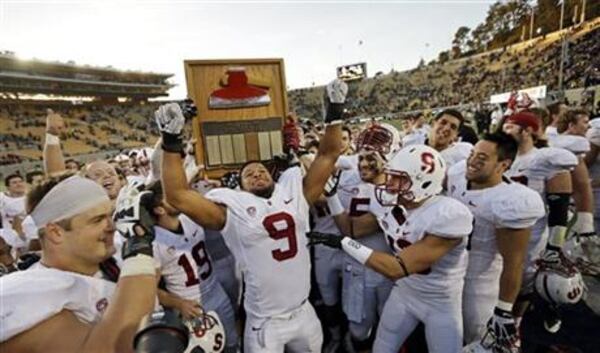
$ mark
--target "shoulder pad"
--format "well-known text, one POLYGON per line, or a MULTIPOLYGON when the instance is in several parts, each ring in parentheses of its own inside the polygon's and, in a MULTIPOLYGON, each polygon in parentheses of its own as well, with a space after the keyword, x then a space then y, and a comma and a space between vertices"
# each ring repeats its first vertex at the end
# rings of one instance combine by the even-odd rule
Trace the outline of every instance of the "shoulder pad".
POLYGON ((589 142, 586 138, 581 136, 567 135, 557 135, 549 140, 551 146, 565 149, 577 155, 584 154, 590 150, 590 146, 589 142))
POLYGON ((413 132, 413 133, 407 135, 402 138, 402 145, 405 146, 421 144, 424 144, 426 139, 426 135, 422 133, 417 132, 413 132))
POLYGON ((511 183, 504 192, 498 194, 497 198, 492 205, 492 213, 495 220, 496 226, 517 229, 521 229, 530 227, 540 218, 544 216, 545 212, 545 207, 543 201, 538 193, 526 187, 516 183, 511 183))
MULTIPOLYGON (((593 126, 586 132, 586 137, 591 144, 598 146, 600 146, 600 126, 596 127, 597 126, 593 126)), ((600 124, 600 118, 598 118, 593 120, 593 121, 597 119, 600 124)))
POLYGON ((532 173, 537 174, 541 174, 546 178, 550 177, 559 172, 564 171, 569 171, 576 167, 579 161, 577 157, 571 152, 565 149, 553 147, 548 147, 539 149, 535 157, 533 158, 529 167, 532 173))
POLYGON ((469 234, 472 230, 472 224, 473 216, 469 209, 462 203, 452 198, 442 196, 433 202, 435 202, 435 217, 426 230, 427 234, 437 235, 442 237, 455 238, 460 238, 469 234))

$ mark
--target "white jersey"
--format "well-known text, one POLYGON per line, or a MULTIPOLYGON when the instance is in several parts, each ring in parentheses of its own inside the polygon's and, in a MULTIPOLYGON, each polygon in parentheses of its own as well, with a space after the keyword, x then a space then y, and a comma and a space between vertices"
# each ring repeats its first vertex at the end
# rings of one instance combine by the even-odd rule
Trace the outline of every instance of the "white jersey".
POLYGON ((438 195, 430 198, 419 207, 411 210, 406 210, 400 207, 385 207, 376 202, 370 204, 369 211, 376 217, 388 240, 390 246, 396 253, 430 235, 452 239, 464 239, 460 243, 441 258, 429 269, 399 280, 426 296, 440 298, 448 298, 462 290, 462 285, 467 263, 466 243, 467 235, 472 231, 472 216, 468 209, 459 202, 450 198, 438 195))
MULTIPOLYGON (((457 142, 450 145, 440 153, 449 168, 451 166, 461 161, 466 160, 469 156, 474 145, 466 142, 457 142)), ((428 145, 428 142, 426 136, 421 137, 415 136, 403 141, 403 146, 416 145, 428 145)))
POLYGON ((511 167, 505 174, 511 179, 525 185, 543 195, 545 194, 545 183, 559 173, 572 170, 578 163, 577 157, 573 153, 561 148, 546 147, 548 148, 534 148, 525 154, 517 156, 511 167))
MULTIPOLYGON (((341 174, 337 192, 340 202, 350 217, 357 217, 369 212, 370 205, 377 203, 374 192, 375 188, 374 184, 367 183, 361 180, 358 169, 349 171, 345 171, 341 174)), ((358 238, 357 241, 375 250, 389 252, 390 250, 381 231, 379 231, 370 235, 358 238)))
POLYGON ((37 269, 15 272, 0 278, 0 288, 2 288, 2 304, 0 310, 0 343, 30 329, 64 310, 71 311, 80 321, 90 324, 96 324, 101 318, 103 313, 109 304, 116 287, 114 283, 104 280, 70 272, 53 269, 37 269))
POLYGON ((221 232, 227 245, 230 249, 242 271, 245 283, 245 309, 254 317, 268 317, 284 314, 301 306, 308 297, 310 286, 310 259, 307 243, 306 233, 310 230, 309 223, 309 206, 303 194, 301 168, 295 167, 287 170, 281 175, 270 198, 262 198, 247 192, 221 188, 210 191, 206 197, 216 202, 227 206, 227 214, 226 223, 221 232))
POLYGON ((25 217, 25 196, 17 197, 11 197, 4 193, 0 193, 0 216, 2 220, 2 229, 12 229, 12 222, 16 216, 25 217))
POLYGON ((215 275, 213 275, 211 259, 206 250, 204 229, 195 223, 185 215, 179 217, 183 231, 181 235, 157 226, 154 227, 155 237, 153 244, 155 260, 159 263, 161 275, 164 279, 168 291, 182 298, 201 302, 201 288, 206 287, 213 288, 216 283, 215 275))
MULTIPOLYGON (((588 129, 586 136, 590 144, 597 146, 595 147, 600 147, 600 118, 597 118, 590 121, 590 129, 588 129)), ((589 168, 589 172, 591 179, 600 179, 600 165, 598 157, 592 164, 589 168)), ((596 201, 597 204, 600 201, 596 201)))
MULTIPOLYGON (((522 229, 532 227, 538 219, 544 216, 545 212, 544 204, 539 194, 532 190, 518 183, 512 182, 507 179, 493 187, 476 190, 469 190, 468 183, 465 175, 466 163, 462 162, 450 169, 448 173, 448 188, 450 196, 460 201, 470 209, 474 216, 474 225, 473 232, 470 237, 468 247, 472 254, 481 255, 485 258, 490 260, 489 264, 478 266, 478 270, 486 270, 492 262, 501 261, 496 242, 496 229, 501 228, 522 229)), ((469 262, 469 268, 474 267, 469 262)))
POLYGON ((553 137, 549 137, 549 144, 551 147, 562 148, 567 150, 571 152, 577 156, 583 156, 590 151, 590 143, 585 137, 573 135, 560 134, 553 137))

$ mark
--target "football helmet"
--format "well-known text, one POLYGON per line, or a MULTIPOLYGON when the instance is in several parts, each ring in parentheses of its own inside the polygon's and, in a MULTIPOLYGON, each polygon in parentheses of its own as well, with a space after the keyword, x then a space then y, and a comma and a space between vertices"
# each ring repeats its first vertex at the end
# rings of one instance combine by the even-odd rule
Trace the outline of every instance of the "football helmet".
POLYGON ((540 266, 535 276, 535 290, 544 300, 553 305, 570 304, 574 304, 581 300, 586 290, 581 274, 577 268, 569 260, 565 259, 560 264, 556 265, 545 266, 543 262, 539 262, 540 266))
POLYGON ((378 202, 384 206, 395 206, 403 203, 400 201, 409 202, 419 202, 429 197, 439 194, 442 190, 442 186, 446 171, 446 163, 438 152, 434 149, 425 145, 414 145, 402 149, 391 158, 383 169, 386 176, 386 180, 385 184, 377 185, 375 191, 378 202))
POLYGON ((225 346, 226 340, 224 328, 216 312, 212 311, 209 311, 204 313, 192 320, 186 323, 190 331, 188 346, 184 353, 218 353, 222 352, 225 346))
POLYGON ((391 124, 375 122, 368 126, 359 134, 356 144, 357 146, 357 151, 365 150, 376 151, 387 161, 401 149, 401 139, 398 130, 391 124))

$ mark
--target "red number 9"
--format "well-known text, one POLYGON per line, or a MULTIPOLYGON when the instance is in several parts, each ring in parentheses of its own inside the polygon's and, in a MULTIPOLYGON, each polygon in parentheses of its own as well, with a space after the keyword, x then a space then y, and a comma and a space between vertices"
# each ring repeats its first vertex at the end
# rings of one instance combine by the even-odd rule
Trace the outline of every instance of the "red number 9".
POLYGON ((283 239, 287 239, 288 243, 288 249, 286 250, 278 249, 272 250, 272 255, 275 260, 282 261, 292 258, 296 255, 298 250, 297 243, 294 218, 290 214, 283 212, 270 215, 264 218, 263 225, 271 238, 276 240, 283 239), (285 222, 285 227, 281 229, 277 229, 275 225, 276 222, 285 222))

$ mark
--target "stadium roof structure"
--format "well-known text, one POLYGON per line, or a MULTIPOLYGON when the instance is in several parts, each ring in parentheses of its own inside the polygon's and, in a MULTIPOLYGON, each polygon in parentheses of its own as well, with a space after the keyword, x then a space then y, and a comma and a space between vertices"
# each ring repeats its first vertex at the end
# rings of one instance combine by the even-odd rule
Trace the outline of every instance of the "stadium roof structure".
POLYGON ((78 65, 72 62, 64 63, 35 60, 24 60, 17 58, 12 52, 0 52, 0 93, 25 94, 41 94, 67 96, 88 96, 106 98, 115 98, 119 97, 132 98, 137 100, 167 96, 168 90, 175 86, 167 81, 173 74, 118 70, 108 66, 108 68, 78 65))

